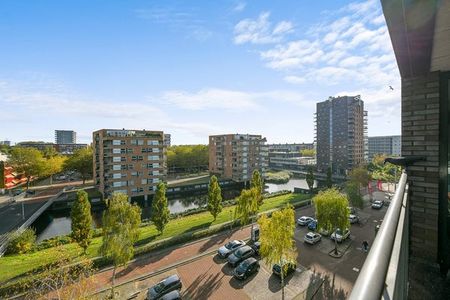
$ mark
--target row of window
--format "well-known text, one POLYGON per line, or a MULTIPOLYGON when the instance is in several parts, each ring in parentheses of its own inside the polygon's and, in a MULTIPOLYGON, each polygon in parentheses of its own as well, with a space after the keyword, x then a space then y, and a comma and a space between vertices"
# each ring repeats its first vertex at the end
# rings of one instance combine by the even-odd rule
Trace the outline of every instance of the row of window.
MULTIPOLYGON (((128 181, 122 181, 112 182, 113 187, 115 188, 119 187, 134 186, 135 184, 135 180, 130 180, 128 181)), ((140 184, 142 185, 155 184, 160 182, 159 178, 150 178, 148 179, 141 179, 140 184)))
MULTIPOLYGON (((114 162, 125 162, 127 161, 127 157, 123 157, 116 156, 118 157, 113 157, 112 160, 114 162)), ((131 157, 131 161, 142 161, 144 160, 144 156, 140 155, 134 155, 132 156, 131 157)), ((147 158, 148 161, 155 161, 160 160, 160 156, 158 155, 151 155, 147 156, 147 158)))
MULTIPOLYGON (((125 164, 123 165, 115 164, 113 165, 113 169, 114 171, 125 170, 132 170, 134 169, 134 165, 132 164, 125 164)), ((159 163, 150 163, 148 164, 142 164, 142 168, 147 169, 161 168, 159 163)))
MULTIPOLYGON (((145 140, 139 139, 134 139, 130 140, 130 142, 131 145, 142 145, 147 144, 148 145, 152 145, 156 146, 157 145, 161 145, 160 141, 156 140, 147 140, 146 144, 145 142, 145 140)), ((122 145, 126 145, 126 140, 113 140, 112 143, 115 146, 122 145)))

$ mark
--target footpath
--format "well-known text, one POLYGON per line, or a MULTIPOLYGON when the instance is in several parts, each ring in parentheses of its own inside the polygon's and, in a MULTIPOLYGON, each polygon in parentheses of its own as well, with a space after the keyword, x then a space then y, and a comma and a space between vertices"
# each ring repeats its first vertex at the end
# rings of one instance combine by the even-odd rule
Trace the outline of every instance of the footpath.
MULTIPOLYGON (((192 242, 167 248, 147 254, 137 258, 124 267, 117 268, 116 273, 116 290, 121 289, 121 286, 127 290, 125 285, 134 285, 134 282, 144 280, 162 273, 177 266, 199 259, 214 252, 227 241, 236 239, 241 240, 250 238, 250 233, 251 227, 246 227, 242 229, 236 229, 231 232, 228 230, 218 234, 192 242)), ((110 289, 113 270, 112 266, 98 271, 92 278, 92 290, 96 292, 92 294, 102 293, 110 289)))

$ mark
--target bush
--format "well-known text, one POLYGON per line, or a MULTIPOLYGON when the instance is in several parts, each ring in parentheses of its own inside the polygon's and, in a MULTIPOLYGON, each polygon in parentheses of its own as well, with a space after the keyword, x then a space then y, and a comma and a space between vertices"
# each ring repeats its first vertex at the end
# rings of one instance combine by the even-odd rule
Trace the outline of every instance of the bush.
POLYGON ((63 245, 68 244, 72 242, 72 238, 68 235, 64 236, 58 236, 48 239, 44 240, 38 244, 35 248, 35 249, 39 251, 42 250, 58 246, 59 245, 63 245))
POLYGON ((30 228, 27 228, 29 229, 25 229, 22 233, 16 233, 18 232, 13 233, 13 234, 7 248, 6 254, 21 254, 26 253, 32 250, 35 244, 36 240, 36 235, 34 230, 30 228))

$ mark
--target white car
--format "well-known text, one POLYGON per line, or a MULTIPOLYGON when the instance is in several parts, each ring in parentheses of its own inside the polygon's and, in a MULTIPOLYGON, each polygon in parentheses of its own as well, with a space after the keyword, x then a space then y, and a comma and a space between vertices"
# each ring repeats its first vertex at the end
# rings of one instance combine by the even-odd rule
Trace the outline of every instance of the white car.
POLYGON ((372 208, 376 209, 380 209, 382 208, 384 203, 382 202, 384 201, 379 200, 375 200, 372 204, 372 208))
POLYGON ((359 219, 357 215, 351 214, 349 216, 349 220, 350 224, 354 224, 359 222, 359 219))
POLYGON ((304 237, 304 242, 313 245, 321 240, 321 235, 317 233, 312 232, 308 232, 304 237))
POLYGON ((303 216, 297 220, 297 224, 303 226, 308 225, 311 221, 315 220, 311 217, 303 216))
POLYGON ((343 232, 339 229, 336 230, 336 231, 331 234, 330 238, 333 240, 335 240, 339 243, 343 241, 349 237, 350 233, 351 232, 347 229, 343 232))

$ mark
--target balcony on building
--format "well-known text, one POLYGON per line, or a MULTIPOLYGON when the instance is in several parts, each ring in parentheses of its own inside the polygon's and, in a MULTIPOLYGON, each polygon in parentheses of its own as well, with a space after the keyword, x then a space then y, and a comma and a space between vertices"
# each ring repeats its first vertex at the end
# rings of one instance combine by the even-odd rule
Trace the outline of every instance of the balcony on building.
POLYGON ((349 299, 450 299, 450 279, 448 273, 450 262, 450 156, 449 145, 450 125, 449 121, 450 89, 450 1, 431 0, 427 1, 381 0, 383 10, 401 78, 401 93, 402 159, 390 160, 403 166, 404 170, 398 182, 396 190, 371 249, 359 274, 349 299))

